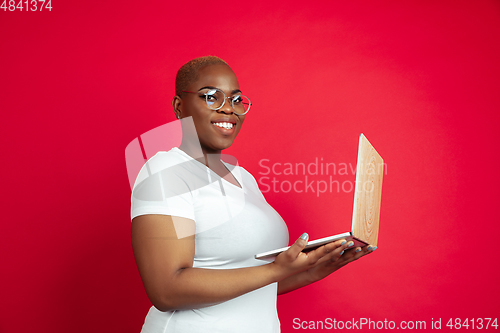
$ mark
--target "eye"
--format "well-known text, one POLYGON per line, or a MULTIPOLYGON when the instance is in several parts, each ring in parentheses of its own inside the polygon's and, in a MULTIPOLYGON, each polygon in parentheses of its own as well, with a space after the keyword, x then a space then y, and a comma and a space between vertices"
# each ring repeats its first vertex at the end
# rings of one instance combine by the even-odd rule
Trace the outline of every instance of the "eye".
POLYGON ((243 101, 241 96, 234 96, 232 99, 233 103, 236 104, 241 104, 242 102, 243 101))
POLYGON ((217 98, 216 93, 217 95, 217 91, 216 89, 212 89, 210 90, 204 94, 205 97, 207 101, 213 101, 213 102, 217 101, 217 98))

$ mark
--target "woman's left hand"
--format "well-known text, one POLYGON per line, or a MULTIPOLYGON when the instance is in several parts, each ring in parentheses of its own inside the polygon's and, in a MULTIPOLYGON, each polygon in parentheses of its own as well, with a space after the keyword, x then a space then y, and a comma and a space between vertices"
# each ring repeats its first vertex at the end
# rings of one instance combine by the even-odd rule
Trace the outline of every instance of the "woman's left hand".
POLYGON ((309 276, 309 279, 313 281, 317 281, 322 279, 349 263, 358 259, 365 255, 371 253, 378 247, 370 245, 362 247, 349 248, 349 245, 352 241, 347 244, 348 247, 343 251, 342 251, 340 256, 326 257, 319 260, 315 266, 307 270, 306 272, 309 276))
POLYGON ((340 240, 339 241, 327 244, 322 247, 326 254, 322 257, 310 268, 297 274, 293 275, 278 283, 278 294, 284 294, 320 280, 324 278, 347 264, 360 258, 363 256, 372 252, 378 247, 370 245, 362 247, 354 247, 354 242, 350 241, 340 240))

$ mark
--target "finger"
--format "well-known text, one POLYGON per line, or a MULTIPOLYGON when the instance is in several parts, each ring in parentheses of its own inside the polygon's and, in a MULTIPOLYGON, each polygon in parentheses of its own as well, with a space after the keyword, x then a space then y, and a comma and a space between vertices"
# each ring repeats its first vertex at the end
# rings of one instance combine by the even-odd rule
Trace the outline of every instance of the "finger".
POLYGON ((345 248, 341 251, 340 256, 341 254, 342 259, 351 259, 357 252, 356 253, 357 248, 354 247, 354 243, 353 241, 349 241, 345 246, 345 248))
POLYGON ((329 243, 322 246, 315 250, 308 253, 309 259, 312 262, 316 262, 317 265, 328 260, 333 261, 338 260, 343 252, 349 245, 349 244, 345 239, 341 239, 334 242, 329 243))
POLYGON ((307 243, 309 237, 307 233, 303 233, 290 247, 289 249, 285 251, 285 254, 292 260, 296 258, 299 254, 305 247, 307 243))
POLYGON ((351 262, 356 260, 363 256, 372 252, 377 248, 375 247, 370 245, 368 246, 364 246, 363 248, 359 247, 353 249, 352 251, 348 251, 348 254, 343 255, 343 259, 347 262, 351 262))
POLYGON ((351 251, 350 251, 354 245, 354 242, 352 241, 346 242, 348 241, 345 241, 340 244, 342 245, 340 248, 338 254, 339 255, 330 259, 332 260, 330 261, 335 262, 340 259, 345 257, 344 254, 346 252, 353 252, 351 251))
POLYGON ((371 245, 366 246, 362 247, 360 251, 358 249, 357 255, 362 256, 370 253, 376 250, 377 248, 378 247, 371 245))
POLYGON ((344 244, 344 248, 343 249, 340 253, 341 257, 347 250, 351 250, 354 245, 354 242, 352 241, 347 242, 349 243, 344 244))
POLYGON ((326 244, 313 251, 311 251, 308 255, 311 261, 315 261, 317 265, 329 260, 335 261, 339 259, 341 251, 343 251, 346 245, 346 240, 342 239, 337 241, 326 244), (312 252, 317 251, 317 254, 312 252))
POLYGON ((348 246, 347 242, 345 239, 341 239, 334 242, 329 243, 324 245, 323 248, 324 253, 329 253, 338 249, 339 249, 338 253, 339 253, 345 248, 348 246))

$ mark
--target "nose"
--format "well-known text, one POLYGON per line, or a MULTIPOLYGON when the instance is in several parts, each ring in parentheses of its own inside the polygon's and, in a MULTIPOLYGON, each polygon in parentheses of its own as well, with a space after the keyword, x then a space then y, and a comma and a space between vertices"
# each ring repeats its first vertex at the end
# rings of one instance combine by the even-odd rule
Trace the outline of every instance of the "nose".
POLYGON ((234 112, 234 110, 232 106, 231 97, 226 97, 226 98, 222 107, 218 110, 216 111, 226 114, 233 114, 234 112))

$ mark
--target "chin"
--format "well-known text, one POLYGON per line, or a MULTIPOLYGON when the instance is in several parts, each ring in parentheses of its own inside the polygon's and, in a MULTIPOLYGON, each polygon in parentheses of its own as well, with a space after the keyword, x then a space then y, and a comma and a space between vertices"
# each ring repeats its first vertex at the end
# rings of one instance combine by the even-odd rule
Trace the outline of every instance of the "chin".
POLYGON ((213 145, 214 150, 223 150, 228 148, 231 147, 234 141, 235 140, 222 140, 213 145))

